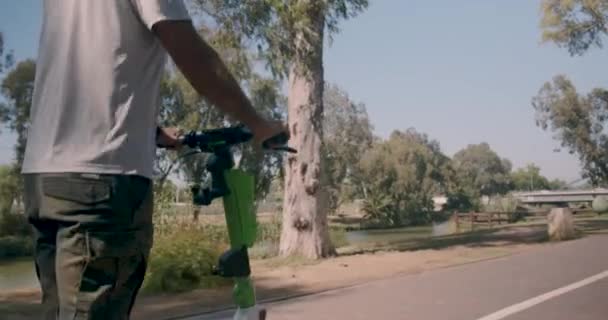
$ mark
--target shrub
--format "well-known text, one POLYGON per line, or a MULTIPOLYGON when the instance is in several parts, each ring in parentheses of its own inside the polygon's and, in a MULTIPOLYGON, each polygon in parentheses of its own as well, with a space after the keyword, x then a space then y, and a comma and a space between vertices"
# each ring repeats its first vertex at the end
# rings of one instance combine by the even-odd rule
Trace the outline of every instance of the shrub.
POLYGON ((34 248, 33 247, 33 240, 29 237, 5 236, 0 238, 0 260, 16 258, 22 257, 29 256, 33 255, 34 248))
MULTIPOLYGON (((143 287, 143 291, 148 293, 169 292, 180 292, 200 288, 210 288, 232 284, 231 280, 222 278, 212 275, 213 266, 217 264, 218 258, 229 246, 229 239, 226 224, 213 224, 193 223, 188 220, 168 219, 155 215, 155 243, 152 250, 146 276, 143 287)), ((281 218, 277 216, 270 221, 258 224, 256 242, 249 252, 250 259, 265 259, 274 257, 278 255, 281 230, 281 218)), ((330 237, 336 248, 348 244, 345 229, 332 227, 330 231, 330 237)))
POLYGON ((348 245, 349 243, 347 239, 347 234, 345 228, 341 227, 334 227, 330 228, 330 238, 334 246, 337 248, 343 247, 348 245))
POLYGON ((250 259, 267 259, 272 258, 277 256, 279 252, 279 241, 257 241, 253 246, 248 252, 250 259))
POLYGON ((506 196, 500 196, 492 198, 488 204, 482 208, 486 211, 497 212, 513 212, 517 211, 517 210, 520 205, 520 201, 512 195, 508 195, 506 196))
POLYGON ((363 208, 367 222, 372 225, 383 225, 387 227, 394 227, 425 224, 431 222, 434 205, 432 197, 436 194, 443 193, 453 175, 450 165, 450 159, 441 153, 438 142, 428 138, 427 135, 417 132, 412 128, 404 132, 394 131, 388 139, 377 143, 362 155, 360 160, 361 170, 361 178, 365 183, 365 198, 363 208))
POLYGON ((364 213, 364 218, 365 222, 364 225, 369 226, 389 226, 393 223, 395 210, 392 204, 392 200, 387 196, 379 192, 372 192, 369 197, 363 200, 362 210, 364 213))
POLYGON ((211 288, 231 283, 228 280, 212 275, 213 268, 222 252, 227 248, 219 242, 210 242, 206 235, 196 230, 187 230, 168 235, 158 237, 152 250, 143 287, 144 292, 178 292, 191 290, 197 288, 211 288))
POLYGON ((6 211, 1 213, 0 214, 0 237, 5 236, 15 236, 28 237, 32 235, 31 228, 25 215, 21 214, 11 213, 6 211))
POLYGON ((6 212, 0 213, 0 260, 14 258, 29 256, 33 255, 33 242, 31 228, 25 216, 26 215, 10 213, 5 211, 6 212))
POLYGON ((273 216, 272 220, 268 222, 262 223, 258 223, 257 234, 256 242, 274 242, 279 243, 282 229, 281 217, 277 216, 273 216))
POLYGON ((376 190, 370 190, 368 198, 364 199, 362 209, 364 213, 364 219, 362 226, 373 228, 387 228, 407 226, 422 225, 431 222, 433 217, 429 208, 433 200, 422 197, 406 195, 386 195, 376 190))
POLYGON ((479 200, 479 196, 475 194, 475 192, 458 189, 449 194, 447 202, 444 208, 447 211, 452 212, 456 211, 458 212, 462 212, 479 211, 481 204, 479 200))

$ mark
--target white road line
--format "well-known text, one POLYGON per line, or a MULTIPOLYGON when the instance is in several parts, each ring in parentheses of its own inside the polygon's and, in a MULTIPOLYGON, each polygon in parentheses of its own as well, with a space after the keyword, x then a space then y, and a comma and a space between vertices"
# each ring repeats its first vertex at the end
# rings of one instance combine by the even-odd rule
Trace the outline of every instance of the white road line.
POLYGON ((554 290, 505 308, 476 320, 500 320, 529 308, 530 308, 543 302, 561 295, 573 290, 580 288, 608 277, 608 270, 600 273, 564 287, 554 290))

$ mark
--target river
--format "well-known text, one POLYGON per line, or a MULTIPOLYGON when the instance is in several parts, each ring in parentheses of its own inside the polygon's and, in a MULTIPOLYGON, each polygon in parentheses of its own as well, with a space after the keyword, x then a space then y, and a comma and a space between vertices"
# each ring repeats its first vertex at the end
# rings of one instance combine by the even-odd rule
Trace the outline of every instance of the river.
POLYGON ((453 232, 453 225, 448 221, 445 222, 426 226, 380 229, 359 230, 347 232, 347 240, 350 245, 377 244, 385 244, 408 241, 408 240, 421 239, 445 235, 449 234, 453 232))
POLYGON ((363 230, 351 231, 347 233, 347 239, 350 245, 356 245, 376 243, 376 244, 385 243, 389 243, 409 240, 413 239, 429 237, 433 235, 433 226, 422 226, 420 227, 394 228, 395 229, 381 229, 363 230))

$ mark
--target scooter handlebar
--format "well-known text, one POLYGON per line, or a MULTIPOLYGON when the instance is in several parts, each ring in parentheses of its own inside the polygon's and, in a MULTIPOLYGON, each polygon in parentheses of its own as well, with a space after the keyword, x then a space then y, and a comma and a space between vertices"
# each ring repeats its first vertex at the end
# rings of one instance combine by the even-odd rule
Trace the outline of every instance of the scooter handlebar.
MULTIPOLYGON (((199 131, 192 131, 180 138, 180 143, 189 147, 200 149, 201 152, 212 153, 221 148, 229 147, 248 142, 253 138, 253 133, 244 126, 239 126, 222 128, 199 131)), ((283 151, 293 153, 298 151, 286 145, 289 139, 288 134, 283 132, 264 141, 262 147, 268 150, 283 151)))

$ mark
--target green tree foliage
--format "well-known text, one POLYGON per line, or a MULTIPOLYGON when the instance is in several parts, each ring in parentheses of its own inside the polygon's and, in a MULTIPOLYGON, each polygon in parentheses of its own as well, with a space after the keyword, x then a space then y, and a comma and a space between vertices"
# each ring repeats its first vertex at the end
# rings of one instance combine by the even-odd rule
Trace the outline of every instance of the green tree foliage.
MULTIPOLYGON (((261 201, 269 194, 272 182, 278 177, 284 176, 283 167, 283 162, 284 156, 280 153, 269 153, 249 145, 245 145, 240 148, 240 154, 239 168, 245 170, 254 174, 255 182, 255 197, 256 201, 261 201)), ((260 75, 254 74, 248 85, 251 99, 254 107, 268 118, 285 120, 286 116, 286 98, 279 91, 279 83, 275 80, 262 77, 260 75)))
POLYGON ((513 185, 513 189, 517 191, 546 190, 550 188, 550 183, 548 179, 540 174, 540 167, 533 164, 529 164, 524 168, 519 168, 511 173, 511 180, 513 185))
POLYGON ((303 0, 253 0, 249 1, 195 0, 192 7, 204 16, 213 20, 228 38, 238 42, 246 42, 258 48, 258 53, 266 62, 267 67, 272 71, 275 76, 282 77, 288 74, 292 66, 293 60, 296 56, 306 52, 305 48, 316 45, 316 43, 324 40, 309 26, 320 21, 315 21, 319 16, 322 24, 329 32, 330 38, 339 31, 339 21, 354 17, 367 8, 368 0, 323 0, 319 1, 303 0), (313 10, 321 15, 312 14, 313 10), (295 40, 300 40, 305 43, 299 43, 295 40))
MULTIPOLYGON (((160 100, 159 117, 158 121, 160 126, 164 127, 175 126, 181 121, 185 121, 182 118, 186 112, 183 109, 184 104, 181 89, 176 82, 174 74, 167 72, 163 75, 160 86, 160 100)), ((157 149, 154 164, 154 171, 156 178, 156 186, 161 188, 170 174, 174 172, 176 168, 176 158, 174 152, 166 149, 157 149)))
POLYGON ((31 236, 31 229, 25 215, 21 214, 13 209, 13 205, 19 198, 20 182, 18 173, 15 170, 13 165, 2 165, 0 168, 0 260, 7 258, 19 257, 31 254, 32 250, 31 239, 28 237, 31 236))
POLYGON ((459 185, 458 187, 448 194, 447 201, 444 207, 445 210, 449 212, 464 212, 475 211, 479 210, 481 204, 478 195, 473 190, 464 188, 464 187, 459 185))
POLYGON ((364 104, 352 102, 345 91, 334 85, 327 85, 324 94, 324 113, 323 124, 325 149, 324 156, 325 166, 328 174, 327 181, 327 186, 329 190, 330 212, 334 211, 342 202, 364 197, 364 183, 359 161, 361 155, 371 148, 373 141, 373 128, 371 124, 364 104))
POLYGON ((563 180, 559 179, 552 179, 554 180, 550 180, 549 183, 548 189, 551 190, 566 190, 570 188, 567 182, 563 180))
POLYGON ((15 153, 17 165, 17 170, 20 170, 23 160, 25 150, 27 135, 27 129, 29 125, 30 108, 32 101, 36 68, 34 60, 25 60, 17 64, 7 75, 3 80, 0 87, 0 91, 6 102, 0 104, 0 122, 10 130, 17 134, 17 142, 15 146, 15 153))
POLYGON ((519 168, 511 173, 512 188, 516 191, 546 190, 561 190, 567 188, 566 182, 558 179, 550 180, 546 177, 540 174, 540 167, 534 164, 529 164, 523 168, 519 168))
POLYGON ((512 165, 509 160, 500 158, 490 147, 488 143, 481 143, 474 145, 469 145, 455 154, 453 158, 453 164, 464 193, 470 196, 475 202, 481 196, 490 196, 498 194, 504 194, 510 190, 510 173, 512 165))
POLYGON ((4 37, 2 32, 0 32, 0 74, 3 73, 4 69, 6 68, 10 68, 12 64, 13 60, 13 57, 12 52, 6 52, 5 46, 4 37))
MULTIPOLYGON (((487 204, 482 205, 482 210, 485 212, 507 212, 512 213, 516 212, 521 213, 521 201, 517 198, 511 194, 507 194, 509 195, 504 195, 492 197, 487 204)), ((510 217, 511 220, 517 220, 521 217, 519 213, 510 217)))
POLYGON ((586 95, 580 95, 570 80, 565 75, 558 75, 550 82, 545 83, 533 99, 532 104, 536 112, 536 124, 544 130, 550 130, 555 133, 555 138, 560 141, 562 146, 568 149, 570 153, 577 154, 583 167, 583 177, 588 179, 595 186, 608 184, 608 134, 605 127, 608 120, 608 90, 596 88, 586 95))
POLYGON ((32 101, 36 68, 35 62, 29 59, 20 62, 12 68, 10 70, 0 85, 0 93, 4 99, 0 103, 0 125, 17 134, 17 140, 14 146, 15 158, 15 162, 12 166, 13 174, 16 178, 17 186, 14 195, 16 201, 20 202, 23 193, 21 179, 19 179, 26 147, 27 135, 27 130, 29 126, 30 109, 32 101))
MULTIPOLYGON (((545 83, 532 103, 536 111, 537 125, 545 130, 549 128, 556 133, 556 138, 573 154, 577 154, 583 166, 583 177, 589 179, 592 185, 606 185, 608 178, 608 167, 605 160, 607 153, 607 136, 604 127, 608 113, 608 90, 597 88, 586 95, 579 95, 574 86, 566 76, 560 75, 554 77, 552 82, 545 83)), ((571 55, 582 55, 592 47, 603 48, 603 39, 608 33, 608 2, 604 0, 543 0, 541 26, 543 33, 543 40, 553 42, 562 47, 566 47, 571 55)), ((553 181, 554 187, 560 186, 564 187, 563 182, 553 181)))
MULTIPOLYGON (((203 27, 200 32, 220 54, 227 65, 246 90, 256 110, 270 118, 279 119, 285 119, 285 98, 280 94, 278 82, 263 76, 253 70, 254 59, 250 51, 245 48, 241 42, 237 41, 228 33, 203 27)), ((177 126, 186 131, 216 128, 233 124, 221 112, 198 94, 181 73, 168 70, 161 84, 160 125, 165 126, 177 126)), ((264 154, 248 145, 236 150, 240 168, 246 170, 254 175, 256 183, 256 199, 261 199, 267 194, 272 180, 280 171, 282 158, 280 154, 264 154)), ((189 183, 206 184, 208 176, 205 170, 205 165, 208 155, 198 154, 184 158, 177 167, 172 165, 177 155, 171 151, 157 150, 157 158, 154 164, 161 183, 176 167, 180 176, 189 183)))
POLYGON ((423 224, 430 221, 433 208, 433 196, 448 193, 453 178, 450 159, 442 153, 438 142, 430 139, 424 134, 417 132, 412 128, 404 132, 398 131, 393 132, 388 140, 377 143, 362 156, 361 165, 368 196, 364 201, 364 210, 369 220, 373 223, 385 226, 397 226, 423 224))
POLYGON ((3 71, 4 67, 4 37, 2 32, 0 32, 0 73, 3 71))
POLYGON ((18 177, 15 173, 13 166, 9 165, 2 165, 0 168, 0 214, 9 213, 16 198, 19 186, 18 185, 18 177))
POLYGON ((544 41, 551 41, 562 47, 567 47, 571 55, 581 55, 593 46, 598 47, 602 47, 602 37, 608 34, 607 20, 608 22, 608 2, 605 0, 543 0, 541 6, 542 13, 541 26, 543 32, 542 37, 544 41))

